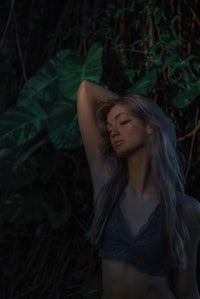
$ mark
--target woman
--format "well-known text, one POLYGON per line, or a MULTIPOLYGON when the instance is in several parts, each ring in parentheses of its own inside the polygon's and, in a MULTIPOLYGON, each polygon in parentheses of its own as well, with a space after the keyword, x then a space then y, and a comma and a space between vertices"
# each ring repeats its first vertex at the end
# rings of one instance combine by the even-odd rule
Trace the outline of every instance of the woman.
POLYGON ((200 239, 200 205, 197 200, 185 195, 183 189, 183 179, 176 150, 176 140, 174 127, 171 121, 153 101, 138 95, 129 95, 121 97, 93 83, 82 81, 78 91, 78 115, 80 128, 90 169, 94 192, 95 206, 95 213, 89 236, 91 241, 99 250, 99 255, 102 259, 102 267, 103 299, 187 299, 200 299, 196 279, 197 252, 200 239))

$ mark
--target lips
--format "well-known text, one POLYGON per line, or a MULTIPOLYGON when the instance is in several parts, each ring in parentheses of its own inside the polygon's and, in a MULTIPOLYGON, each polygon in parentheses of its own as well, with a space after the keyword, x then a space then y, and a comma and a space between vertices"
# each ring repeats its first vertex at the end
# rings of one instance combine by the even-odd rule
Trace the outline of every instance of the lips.
POLYGON ((124 142, 121 140, 116 140, 118 141, 113 142, 114 147, 118 147, 124 142))

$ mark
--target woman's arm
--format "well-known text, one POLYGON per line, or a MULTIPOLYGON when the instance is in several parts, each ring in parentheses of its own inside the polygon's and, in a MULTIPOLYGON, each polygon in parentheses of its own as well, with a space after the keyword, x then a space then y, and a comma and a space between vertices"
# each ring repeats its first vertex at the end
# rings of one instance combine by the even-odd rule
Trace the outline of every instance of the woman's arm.
POLYGON ((190 242, 188 252, 188 259, 189 263, 187 268, 183 270, 184 269, 177 269, 173 271, 173 282, 175 295, 177 299, 200 299, 200 296, 197 283, 197 273, 200 269, 197 269, 197 260, 198 252, 200 241, 200 203, 195 199, 187 196, 187 200, 184 204, 185 214, 185 220, 187 224, 189 230, 190 238, 190 242))
POLYGON ((197 283, 199 292, 200 294, 200 241, 198 247, 197 262, 197 283))
POLYGON ((102 138, 101 134, 100 129, 97 123, 95 113, 95 109, 96 103, 100 100, 105 97, 116 96, 114 93, 98 85, 85 80, 80 84, 78 91, 77 104, 78 117, 80 130, 82 137, 86 154, 88 161, 93 182, 94 187, 102 184, 101 180, 107 180, 107 175, 106 168, 103 162, 101 155, 100 147, 102 142, 102 138))
POLYGON ((196 273, 196 256, 197 252, 195 247, 195 250, 191 253, 194 255, 192 259, 192 255, 190 258, 190 265, 185 269, 184 270, 180 269, 174 270, 172 276, 173 274, 173 279, 174 291, 176 299, 200 299, 200 297, 198 289, 196 273))

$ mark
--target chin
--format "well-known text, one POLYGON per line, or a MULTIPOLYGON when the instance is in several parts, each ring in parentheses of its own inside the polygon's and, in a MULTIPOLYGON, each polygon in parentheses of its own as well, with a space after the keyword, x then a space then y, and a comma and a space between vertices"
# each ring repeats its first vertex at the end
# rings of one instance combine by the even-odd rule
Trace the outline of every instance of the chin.
POLYGON ((132 152, 127 151, 129 152, 125 151, 118 151, 120 152, 116 152, 117 156, 120 158, 127 158, 131 156, 132 152))
POLYGON ((144 145, 139 146, 134 148, 132 148, 128 150, 120 151, 116 151, 117 156, 120 158, 128 158, 137 153, 142 149, 144 148, 144 145))

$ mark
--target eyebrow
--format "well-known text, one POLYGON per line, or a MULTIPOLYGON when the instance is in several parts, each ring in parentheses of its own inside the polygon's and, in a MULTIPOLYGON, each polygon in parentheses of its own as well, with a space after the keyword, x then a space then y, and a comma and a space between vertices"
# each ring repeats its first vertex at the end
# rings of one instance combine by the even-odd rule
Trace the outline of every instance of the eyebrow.
MULTIPOLYGON (((120 115, 124 114, 128 115, 130 113, 125 112, 121 112, 115 116, 114 119, 117 119, 120 115)), ((106 122, 106 125, 110 125, 110 123, 108 122, 106 122)))

